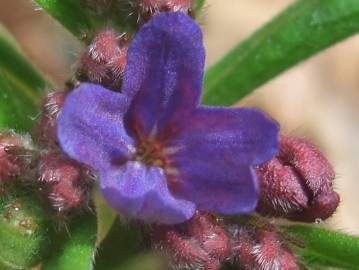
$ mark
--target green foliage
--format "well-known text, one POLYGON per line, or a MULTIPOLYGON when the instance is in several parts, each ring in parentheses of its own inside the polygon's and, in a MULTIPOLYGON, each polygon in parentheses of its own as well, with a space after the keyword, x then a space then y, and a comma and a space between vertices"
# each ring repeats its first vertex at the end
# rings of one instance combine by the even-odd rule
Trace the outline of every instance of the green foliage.
POLYGON ((141 237, 138 232, 133 229, 133 227, 123 223, 118 217, 113 223, 111 228, 106 237, 102 242, 99 248, 97 255, 95 259, 95 270, 115 270, 119 269, 127 263, 130 263, 131 258, 132 258, 141 251, 143 247, 141 242, 141 237))
POLYGON ((194 6, 194 11, 197 13, 201 11, 205 4, 206 0, 197 0, 194 6))
POLYGON ((6 193, 0 194, 0 268, 9 270, 16 269, 27 269, 40 262, 46 253, 50 243, 48 230, 50 223, 48 211, 42 205, 38 199, 21 191, 6 190, 6 193))
POLYGON ((36 3, 56 19, 76 37, 86 42, 90 42, 96 32, 103 28, 110 26, 113 27, 119 31, 133 31, 136 27, 136 23, 137 17, 133 14, 132 16, 128 15, 133 8, 128 5, 127 1, 102 1, 102 4, 96 4, 96 1, 76 0, 35 0, 36 3))
POLYGON ((98 228, 97 233, 97 242, 100 243, 103 241, 110 230, 117 216, 117 212, 109 206, 103 197, 99 189, 98 188, 94 188, 92 192, 92 198, 95 206, 97 217, 97 224, 98 228))
POLYGON ((65 228, 55 236, 52 242, 53 251, 49 259, 44 264, 42 270, 85 270, 92 269, 93 259, 96 250, 95 245, 96 245, 97 223, 95 214, 91 213, 84 213, 78 217, 70 224, 68 228, 65 228))
POLYGON ((292 5, 242 43, 236 47, 221 60, 207 71, 205 81, 203 103, 217 105, 231 105, 267 81, 301 61, 345 38, 359 32, 359 0, 299 0, 292 5))
POLYGON ((140 228, 133 224, 127 224, 118 217, 113 223, 110 230, 98 249, 97 255, 95 258, 95 270, 163 270, 167 269, 164 261, 162 257, 155 253, 146 251, 144 235, 140 228))
POLYGON ((165 264, 164 260, 157 254, 149 253, 145 253, 147 254, 141 254, 133 257, 127 262, 123 265, 119 266, 116 270, 166 270, 169 268, 165 264))
POLYGON ((359 237, 352 236, 338 232, 331 231, 323 228, 303 225, 292 225, 285 228, 292 236, 304 242, 304 247, 296 247, 296 251, 303 259, 307 264, 315 266, 335 267, 342 269, 354 270, 359 269, 359 237))
POLYGON ((39 111, 40 101, 43 90, 46 88, 46 82, 34 68, 25 58, 13 39, 4 28, 0 26, 0 128, 11 128, 20 131, 26 131, 32 126, 39 111))
POLYGON ((83 38, 88 31, 93 31, 98 28, 98 25, 102 25, 102 19, 97 16, 93 16, 89 9, 84 6, 83 1, 75 0, 35 0, 35 2, 57 20, 74 35, 79 38, 83 38))

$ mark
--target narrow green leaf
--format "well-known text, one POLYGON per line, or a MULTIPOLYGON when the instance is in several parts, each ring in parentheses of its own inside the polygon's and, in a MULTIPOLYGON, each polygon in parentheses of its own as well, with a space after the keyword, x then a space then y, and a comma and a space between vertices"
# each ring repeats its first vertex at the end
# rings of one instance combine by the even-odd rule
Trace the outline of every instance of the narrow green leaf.
POLYGON ((230 105, 249 93, 272 78, 301 61, 345 38, 359 32, 359 0, 299 0, 292 5, 242 43, 236 47, 221 60, 207 71, 205 79, 203 103, 217 105, 230 105))
POLYGON ((45 10, 52 16, 56 19, 75 36, 81 39, 85 37, 87 33, 93 31, 98 28, 98 26, 103 24, 102 19, 95 15, 90 13, 92 12, 84 6, 83 1, 77 0, 34 0, 38 5, 45 10))
POLYGON ((352 236, 338 232, 332 231, 322 228, 304 225, 295 225, 284 227, 286 231, 293 235, 296 238, 304 242, 304 248, 296 248, 296 252, 303 257, 303 258, 307 263, 320 266, 330 267, 334 267, 342 269, 355 270, 359 269, 359 237, 352 236))
POLYGON ((42 77, 26 59, 16 44, 14 40, 4 28, 0 26, 0 128, 12 128, 21 131, 26 131, 32 126, 39 111, 41 96, 43 91, 46 87, 46 82, 42 77))
POLYGON ((93 259, 95 253, 97 226, 97 221, 96 216, 92 213, 87 213, 81 216, 80 216, 70 225, 68 229, 57 235, 55 240, 53 240, 52 246, 54 249, 51 256, 48 261, 45 262, 42 269, 45 270, 87 270, 92 269, 93 259))

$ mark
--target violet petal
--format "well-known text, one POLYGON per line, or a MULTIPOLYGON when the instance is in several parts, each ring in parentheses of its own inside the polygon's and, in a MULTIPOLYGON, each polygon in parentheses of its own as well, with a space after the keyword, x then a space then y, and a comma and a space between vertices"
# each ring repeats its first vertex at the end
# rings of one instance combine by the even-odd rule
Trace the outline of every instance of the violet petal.
POLYGON ((211 210, 225 214, 247 212, 255 207, 257 182, 249 166, 270 160, 277 153, 278 141, 278 125, 263 113, 255 109, 199 107, 190 118, 184 119, 177 137, 167 145, 173 167, 177 170, 177 175, 172 176, 174 180, 171 190, 181 197, 195 202, 200 209, 211 210))
POLYGON ((183 222, 189 219, 195 213, 195 205, 191 202, 181 199, 176 198, 168 191, 167 181, 162 169, 158 167, 149 167, 139 162, 132 161, 127 163, 120 168, 116 167, 111 170, 106 171, 101 177, 100 187, 105 198, 111 206, 125 216, 163 224, 171 224, 183 222))
POLYGON ((178 13, 166 13, 160 14, 141 28, 135 37, 128 51, 128 58, 122 92, 128 95, 135 94, 129 114, 130 123, 135 124, 133 128, 142 135, 148 136, 155 127, 160 131, 164 123, 168 124, 173 119, 186 117, 188 113, 196 107, 200 98, 202 85, 204 61, 204 49, 202 43, 202 33, 196 22, 179 11, 178 13))
POLYGON ((72 158, 88 165, 97 170, 103 170, 111 165, 111 162, 119 162, 126 159, 127 155, 133 150, 133 140, 127 134, 123 125, 123 115, 127 110, 129 102, 127 97, 120 93, 116 93, 108 90, 99 85, 93 84, 83 83, 67 96, 65 103, 58 120, 58 139, 63 150, 72 158))

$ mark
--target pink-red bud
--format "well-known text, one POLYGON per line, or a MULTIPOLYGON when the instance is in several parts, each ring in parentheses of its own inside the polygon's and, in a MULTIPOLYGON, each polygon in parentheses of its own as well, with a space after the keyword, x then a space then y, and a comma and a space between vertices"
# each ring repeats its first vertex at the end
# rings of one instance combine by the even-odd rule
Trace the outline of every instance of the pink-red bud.
POLYGON ((0 183, 8 180, 14 177, 20 176, 32 161, 31 151, 27 150, 26 146, 27 142, 25 138, 11 131, 4 131, 0 133, 0 183))
POLYGON ((56 119, 58 116, 64 104, 67 93, 66 91, 55 91, 47 94, 44 98, 42 108, 43 115, 48 117, 49 118, 56 119))
POLYGON ((208 214, 197 212, 191 220, 182 224, 174 226, 159 226, 155 228, 152 241, 154 247, 163 251, 167 256, 173 268, 178 269, 183 269, 180 267, 188 267, 185 269, 198 269, 219 270, 221 263, 231 255, 231 249, 230 240, 227 233, 219 224, 214 217, 208 214))
POLYGON ((279 216, 302 221, 312 222, 318 219, 325 219, 331 216, 336 209, 339 203, 339 196, 333 189, 333 182, 335 174, 332 166, 316 146, 306 140, 294 137, 282 136, 280 140, 280 147, 278 155, 266 163, 257 167, 256 170, 260 180, 261 188, 260 196, 257 210, 260 214, 272 216, 279 216))
POLYGON ((105 30, 107 31, 100 32, 94 39, 93 43, 90 45, 88 53, 92 59, 98 62, 109 62, 114 56, 120 52, 119 43, 118 45, 119 38, 117 33, 111 30, 105 30))
POLYGON ((128 38, 124 35, 120 35, 112 30, 105 30, 97 35, 92 43, 88 48, 87 52, 82 55, 80 65, 78 72, 79 80, 84 81, 89 81, 95 83, 99 83, 110 89, 120 91, 124 71, 127 60, 128 38))
POLYGON ((288 250, 284 250, 282 254, 279 262, 282 268, 280 269, 291 270, 298 270, 300 269, 297 263, 296 257, 293 254, 293 253, 288 250))
POLYGON ((186 14, 191 15, 192 15, 192 9, 194 2, 193 0, 137 0, 137 5, 139 17, 140 22, 141 21, 147 21, 153 17, 155 15, 160 12, 175 12, 180 11, 186 14))
POLYGON ((52 206, 56 211, 61 212, 79 209, 87 204, 89 192, 88 187, 89 183, 87 182, 86 173, 87 171, 78 163, 69 159, 61 154, 54 153, 42 156, 39 165, 39 174, 40 180, 44 185, 44 190, 52 206))
POLYGON ((254 267, 257 265, 256 260, 254 254, 254 248, 256 245, 256 240, 255 236, 251 231, 244 229, 240 229, 235 237, 234 242, 234 246, 232 250, 233 251, 235 260, 237 264, 241 266, 244 270, 255 269, 254 267))
POLYGON ((244 270, 265 270, 269 269, 298 270, 300 269, 295 257, 283 242, 280 236, 275 230, 260 228, 252 229, 254 228, 241 227, 235 237, 233 250, 236 263, 244 270))
POLYGON ((42 146, 48 146, 53 145, 57 143, 57 135, 56 131, 57 125, 57 119, 60 112, 63 106, 67 93, 66 91, 54 91, 56 92, 51 92, 46 95, 43 100, 42 109, 42 114, 40 120, 34 130, 32 134, 35 142, 42 146))

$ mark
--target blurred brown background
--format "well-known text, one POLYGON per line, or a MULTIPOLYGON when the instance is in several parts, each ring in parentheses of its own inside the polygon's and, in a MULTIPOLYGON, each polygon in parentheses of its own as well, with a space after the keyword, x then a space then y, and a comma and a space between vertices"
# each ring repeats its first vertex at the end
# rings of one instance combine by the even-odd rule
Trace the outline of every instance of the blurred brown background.
MULTIPOLYGON (((319 145, 333 163, 337 171, 336 188, 342 197, 342 202, 335 216, 326 222, 331 226, 359 235, 359 123, 357 119, 359 115, 359 36, 357 35, 329 49, 288 71, 260 88, 240 103, 244 105, 261 107, 281 122, 284 132, 308 137, 319 145)), ((29 57, 41 71, 60 88, 71 73, 77 56, 82 49, 80 43, 57 23, 37 8, 31 0, 0 0, 0 23, 4 24, 13 34, 29 57)), ((293 1, 287 0, 208 0, 200 19, 203 27, 207 52, 207 66, 214 63, 231 48, 250 34, 258 27, 293 1)))

